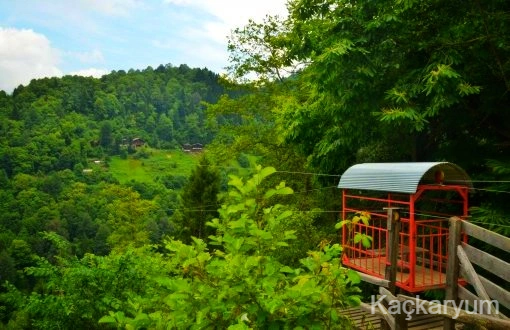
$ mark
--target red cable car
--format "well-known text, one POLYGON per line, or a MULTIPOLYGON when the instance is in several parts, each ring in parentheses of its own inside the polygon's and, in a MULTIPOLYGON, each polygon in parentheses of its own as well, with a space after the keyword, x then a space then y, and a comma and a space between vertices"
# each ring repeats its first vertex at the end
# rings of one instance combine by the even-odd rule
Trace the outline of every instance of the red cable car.
POLYGON ((342 189, 342 220, 351 219, 355 216, 363 215, 367 221, 355 221, 341 228, 341 238, 344 249, 342 259, 344 266, 384 279, 386 266, 390 264, 387 258, 387 215, 383 208, 396 207, 401 225, 401 230, 399 234, 398 265, 396 285, 408 292, 415 293, 431 289, 445 287, 446 276, 448 229, 448 219, 454 215, 465 219, 468 215, 468 193, 472 186, 471 180, 463 169, 454 164, 445 162, 418 162, 416 163, 368 163, 355 165, 346 170, 340 180, 338 187, 342 189), (355 239, 356 237, 369 236, 371 241, 355 239))

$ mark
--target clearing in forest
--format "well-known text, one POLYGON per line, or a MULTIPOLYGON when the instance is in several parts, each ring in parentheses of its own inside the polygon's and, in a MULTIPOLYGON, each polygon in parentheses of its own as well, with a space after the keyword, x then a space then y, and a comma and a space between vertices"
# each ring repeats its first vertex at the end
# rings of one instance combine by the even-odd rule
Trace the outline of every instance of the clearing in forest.
POLYGON ((109 172, 121 183, 125 183, 133 180, 139 182, 154 183, 157 177, 165 175, 178 175, 189 176, 192 170, 198 162, 198 155, 184 152, 180 150, 163 150, 148 148, 147 150, 148 158, 135 158, 130 154, 127 159, 123 159, 118 156, 113 156, 109 163, 109 172))

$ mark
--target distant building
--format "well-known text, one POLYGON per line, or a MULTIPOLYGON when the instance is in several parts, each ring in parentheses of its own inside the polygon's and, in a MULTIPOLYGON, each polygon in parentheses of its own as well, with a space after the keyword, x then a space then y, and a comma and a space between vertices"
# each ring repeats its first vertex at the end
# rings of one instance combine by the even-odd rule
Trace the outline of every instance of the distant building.
POLYGON ((203 145, 199 143, 196 143, 192 145, 192 151, 197 152, 197 151, 201 151, 203 149, 203 145))
POLYGON ((131 142, 131 147, 133 148, 137 148, 145 145, 145 141, 143 139, 139 138, 133 138, 131 142))
POLYGON ((183 151, 187 152, 191 152, 192 150, 192 145, 187 143, 183 145, 183 151))
POLYGON ((200 143, 198 143, 192 144, 187 143, 183 145, 182 149, 186 152, 198 152, 202 151, 203 147, 204 146, 200 143))

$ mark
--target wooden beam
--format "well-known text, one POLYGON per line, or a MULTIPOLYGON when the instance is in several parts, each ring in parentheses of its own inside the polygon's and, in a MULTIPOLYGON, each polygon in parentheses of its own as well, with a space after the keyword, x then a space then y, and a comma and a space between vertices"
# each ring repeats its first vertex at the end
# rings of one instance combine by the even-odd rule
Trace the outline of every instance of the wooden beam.
POLYGON ((379 304, 374 306, 369 304, 363 303, 361 303, 360 306, 361 309, 369 313, 374 313, 384 318, 389 326, 391 330, 395 330, 395 321, 393 317, 387 310, 385 307, 379 304))
POLYGON ((502 305, 509 309, 510 309, 510 292, 506 290, 495 284, 489 280, 479 275, 480 276, 478 276, 485 289, 487 293, 492 299, 496 300, 502 305))
POLYGON ((463 286, 459 284, 458 289, 458 295, 459 299, 467 302, 472 307, 476 306, 475 305, 475 301, 482 301, 480 298, 470 291, 463 286))
MULTIPOLYGON (((487 304, 488 303, 484 301, 464 287, 460 285, 459 286, 459 299, 462 300, 466 301, 471 307, 475 307, 479 308, 479 306, 483 306, 487 304)), ((509 319, 497 309, 493 315, 495 315, 500 318, 505 319, 509 319)))
MULTIPOLYGON (((472 284, 478 296, 482 300, 490 301, 491 299, 487 293, 485 289, 471 263, 462 246, 458 245, 457 248, 457 254, 460 262, 461 270, 462 274, 470 284, 472 284)), ((477 311, 486 314, 492 314, 496 311, 490 303, 489 306, 489 310, 485 311, 477 311)))
MULTIPOLYGON (((459 265, 459 260, 457 256, 457 247, 459 246, 461 239, 461 227, 462 221, 458 218, 451 218, 449 221, 449 225, 448 254, 447 265, 445 300, 457 301, 458 293, 459 265)), ((455 320, 451 319, 446 319, 443 325, 443 330, 455 330, 455 320)))
POLYGON ((399 294, 396 298, 403 303, 405 300, 411 300, 418 304, 427 310, 434 311, 436 315, 441 315, 448 318, 453 318, 457 316, 456 321, 469 324, 474 324, 480 326, 484 326, 485 328, 497 330, 506 330, 510 329, 510 321, 501 319, 486 315, 480 314, 474 314, 471 312, 467 312, 464 310, 458 310, 454 308, 433 302, 419 299, 420 298, 411 297, 399 294))
MULTIPOLYGON (((391 329, 400 330, 408 329, 408 324, 405 316, 403 312, 396 314, 393 316, 394 326, 395 327, 391 329)), ((385 296, 385 301, 388 305, 389 306, 393 304, 398 301, 397 297, 393 294, 387 289, 380 287, 379 290, 380 295, 385 296)))
POLYGON ((385 279, 383 279, 370 275, 360 272, 357 273, 360 275, 361 280, 378 286, 384 287, 388 287, 389 285, 389 281, 385 279))
POLYGON ((380 295, 385 296, 385 300, 389 303, 392 301, 396 301, 397 299, 397 297, 392 293, 388 290, 382 287, 380 287, 379 290, 380 295))
POLYGON ((463 243, 462 246, 466 255, 467 255, 470 261, 487 270, 493 274, 509 282, 510 282, 510 263, 506 262, 487 253, 471 246, 467 244, 463 243))
POLYGON ((475 225, 466 221, 462 221, 462 227, 463 231, 467 234, 491 245, 499 248, 506 252, 510 252, 510 239, 504 236, 481 227, 475 225))
MULTIPOLYGON (((398 268, 397 262, 399 246, 400 218, 399 218, 398 207, 383 208, 387 211, 387 240, 386 244, 388 251, 386 262, 385 274, 385 278, 388 282, 387 291, 393 296, 396 292, 396 284, 398 268)), ((399 330, 407 328, 401 326, 400 318, 397 314, 390 325, 389 321, 387 325, 381 322, 381 330, 387 330, 389 325, 392 330, 398 329, 399 330), (396 318, 398 318, 398 323, 396 322, 396 318)))
POLYGON ((387 243, 388 251, 387 261, 389 262, 389 265, 386 265, 385 272, 385 279, 389 281, 388 290, 393 294, 395 294, 396 290, 397 262, 399 243, 400 221, 399 217, 398 208, 388 207, 390 208, 385 208, 387 212, 387 235, 388 239, 387 243))

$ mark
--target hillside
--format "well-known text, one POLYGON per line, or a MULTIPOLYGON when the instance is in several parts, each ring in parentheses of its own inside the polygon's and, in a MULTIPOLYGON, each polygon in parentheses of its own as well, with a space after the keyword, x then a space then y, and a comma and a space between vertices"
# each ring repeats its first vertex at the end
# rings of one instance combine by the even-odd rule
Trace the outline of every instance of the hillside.
POLYGON ((111 154, 119 154, 122 145, 136 138, 141 138, 150 146, 157 148, 179 148, 186 143, 197 143, 207 144, 214 137, 214 132, 206 126, 204 101, 213 103, 225 92, 218 81, 218 76, 207 69, 192 69, 184 65, 177 67, 168 66, 150 67, 142 71, 134 70, 113 72, 99 79, 72 76, 34 80, 27 86, 19 86, 10 96, 0 91, 0 133, 11 138, 0 141, 0 165, 9 178, 18 173, 42 173, 73 168, 78 165, 86 166, 86 159, 111 154))
POLYGON ((196 166, 199 154, 186 153, 180 150, 160 150, 151 148, 144 152, 147 154, 144 158, 130 156, 124 160, 119 156, 112 156, 108 163, 108 172, 117 180, 121 183, 133 181, 147 183, 155 183, 169 176, 186 178, 191 174, 191 170, 196 166))
POLYGON ((56 233, 68 241, 70 254, 81 256, 90 253, 106 255, 113 249, 128 245, 138 246, 150 243, 160 243, 163 236, 178 232, 170 218, 180 206, 178 196, 200 158, 200 153, 184 153, 181 145, 193 143, 207 144, 213 139, 215 132, 206 126, 205 103, 215 103, 225 91, 218 81, 218 75, 206 69, 197 69, 182 65, 178 67, 162 65, 155 69, 116 71, 99 79, 74 76, 33 80, 28 86, 20 86, 10 95, 0 91, 0 135, 7 138, 0 139, 0 263, 0 277, 29 290, 33 286, 16 273, 35 263, 35 257, 51 257, 52 253, 41 233, 46 232, 56 233), (120 234, 130 226, 134 226, 135 232, 127 236, 120 234))

